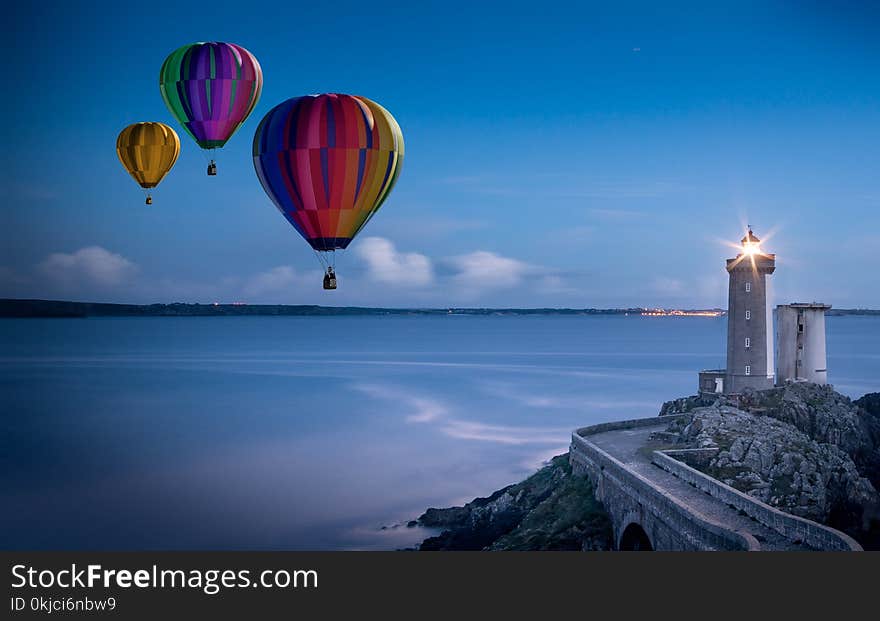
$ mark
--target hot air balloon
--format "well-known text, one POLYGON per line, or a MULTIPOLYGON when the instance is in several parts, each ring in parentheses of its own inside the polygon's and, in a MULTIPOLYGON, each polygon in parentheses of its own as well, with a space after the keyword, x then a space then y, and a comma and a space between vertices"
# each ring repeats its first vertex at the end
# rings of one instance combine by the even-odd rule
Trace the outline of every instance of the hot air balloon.
POLYGON ((146 190, 146 205, 152 204, 152 198, 149 189, 157 186, 174 165, 180 152, 180 141, 175 131, 167 125, 157 122, 140 122, 128 126, 121 131, 117 139, 117 154, 122 164, 139 185, 146 190))
POLYGON ((256 130, 253 145, 253 156, 256 173, 265 191, 285 218, 310 245, 325 268, 324 289, 336 289, 335 250, 344 250, 385 201, 399 176, 404 154, 404 142, 400 126, 385 108, 364 97, 341 94, 321 94, 288 99, 268 112, 256 130))
POLYGON ((163 63, 159 77, 160 92, 169 110, 201 148, 211 152, 208 175, 216 175, 216 165, 212 151, 222 147, 245 121, 259 100, 263 81, 261 68, 256 58, 248 50, 235 44, 219 42, 202 42, 182 46, 170 54, 163 63))

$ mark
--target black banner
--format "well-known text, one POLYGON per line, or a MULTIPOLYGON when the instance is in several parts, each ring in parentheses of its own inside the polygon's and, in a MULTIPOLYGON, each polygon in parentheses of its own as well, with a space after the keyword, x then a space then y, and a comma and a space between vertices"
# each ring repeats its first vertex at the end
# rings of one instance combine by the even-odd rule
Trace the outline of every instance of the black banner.
POLYGON ((94 617, 121 619, 212 619, 291 618, 330 619, 369 614, 371 618, 413 618, 428 614, 470 619, 478 614, 490 616, 536 614, 541 618, 572 612, 579 615, 680 613, 706 614, 744 605, 765 613, 840 615, 861 605, 873 606, 880 556, 870 553, 775 554, 771 553, 563 553, 541 552, 459 553, 371 552, 169 552, 107 553, 2 552, 6 590, 3 619, 94 617))

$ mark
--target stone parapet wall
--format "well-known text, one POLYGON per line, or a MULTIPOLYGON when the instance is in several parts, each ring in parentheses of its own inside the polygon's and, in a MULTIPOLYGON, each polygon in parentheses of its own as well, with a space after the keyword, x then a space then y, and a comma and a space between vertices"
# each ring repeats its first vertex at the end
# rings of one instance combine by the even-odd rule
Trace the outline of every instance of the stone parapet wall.
POLYGON ((846 534, 813 521, 789 514, 768 505, 695 469, 675 457, 693 457, 680 454, 688 451, 670 450, 666 451, 654 451, 652 458, 653 463, 712 496, 743 512, 764 525, 775 530, 793 541, 801 541, 810 547, 821 550, 852 551, 862 551, 860 544, 846 534))
POLYGON ((663 420, 659 416, 590 426, 577 430, 572 437, 570 459, 574 472, 588 476, 597 488, 597 496, 611 514, 617 542, 628 523, 636 520, 647 531, 655 549, 674 550, 758 550, 761 546, 752 535, 733 531, 695 514, 685 505, 589 441, 587 436, 606 431, 656 425, 663 420))

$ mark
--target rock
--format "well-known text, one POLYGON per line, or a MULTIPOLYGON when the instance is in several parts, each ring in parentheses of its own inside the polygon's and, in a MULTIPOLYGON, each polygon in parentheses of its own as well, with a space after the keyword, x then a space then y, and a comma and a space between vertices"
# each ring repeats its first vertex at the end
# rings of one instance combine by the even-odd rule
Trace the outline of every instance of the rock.
POLYGON ((684 397, 665 402, 661 407, 660 416, 685 413, 689 412, 695 408, 711 405, 715 403, 715 399, 701 396, 702 395, 694 395, 692 396, 684 397))
POLYGON ((861 421, 871 439, 871 447, 865 441, 860 445, 860 449, 854 457, 857 463, 864 473, 874 484, 876 488, 880 489, 880 393, 869 393, 852 403, 860 409, 861 421))
POLYGON ((817 442, 836 445, 850 456, 863 475, 867 477, 876 488, 880 490, 880 393, 869 394, 854 402, 828 385, 820 385, 807 382, 794 382, 770 390, 745 392, 740 398, 740 408, 791 424, 817 442))
MULTIPOLYGON (((463 524, 469 515, 469 512, 463 507, 452 507, 447 509, 428 508, 423 515, 418 518, 417 522, 423 526, 429 527, 442 528, 457 527, 463 524)), ((490 500, 488 499, 475 499, 475 503, 482 500, 490 500)))
POLYGON ((445 509, 428 509, 416 522, 423 526, 444 528, 440 535, 426 539, 419 548, 424 550, 611 550, 612 539, 610 518, 595 497, 592 486, 587 478, 572 476, 567 454, 553 458, 550 464, 522 482, 497 491, 487 498, 477 498, 464 506, 445 509))
POLYGON ((862 437, 865 433, 860 418, 859 407, 827 387, 799 384, 745 395, 742 410, 720 400, 712 405, 692 408, 690 421, 679 430, 679 442, 690 447, 717 447, 719 451, 702 470, 751 496, 791 513, 853 532, 864 526, 866 515, 873 515, 880 503, 880 497, 869 479, 862 475, 848 449, 855 455, 865 455, 864 449, 872 440, 862 437), (744 407, 761 408, 762 415, 750 414, 744 407))
POLYGON ((854 402, 855 404, 863 409, 867 415, 873 418, 880 418, 880 392, 876 393, 869 393, 854 402))

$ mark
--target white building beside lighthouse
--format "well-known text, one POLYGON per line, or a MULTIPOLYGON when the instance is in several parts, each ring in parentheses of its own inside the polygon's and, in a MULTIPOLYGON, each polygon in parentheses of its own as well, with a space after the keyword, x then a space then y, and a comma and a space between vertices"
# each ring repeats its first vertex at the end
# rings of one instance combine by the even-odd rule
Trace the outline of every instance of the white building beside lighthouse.
POLYGON ((786 305, 779 305, 776 310, 777 341, 776 348, 777 385, 781 385, 788 381, 808 381, 820 384, 827 384, 827 369, 825 323, 825 313, 832 306, 819 303, 795 303, 786 305))

